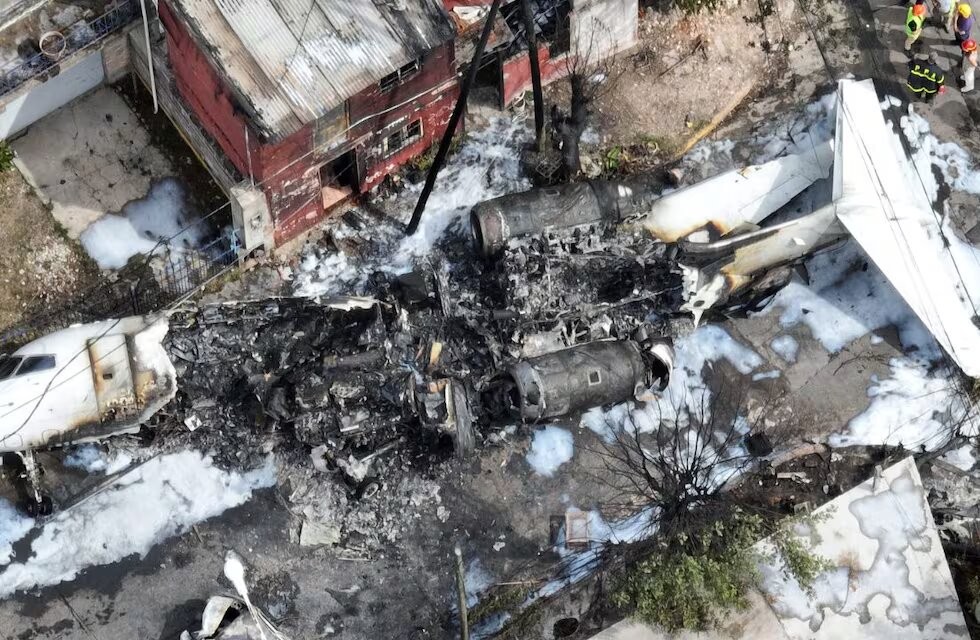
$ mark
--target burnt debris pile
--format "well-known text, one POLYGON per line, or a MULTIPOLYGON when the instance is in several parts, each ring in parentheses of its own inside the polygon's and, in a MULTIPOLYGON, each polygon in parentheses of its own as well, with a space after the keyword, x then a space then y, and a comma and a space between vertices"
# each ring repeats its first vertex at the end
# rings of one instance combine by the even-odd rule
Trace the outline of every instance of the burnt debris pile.
POLYGON ((300 445, 298 451, 327 447, 323 454, 345 459, 360 449, 377 450, 398 439, 418 442, 448 436, 459 441, 461 447, 472 447, 472 437, 455 438, 458 424, 468 428, 466 391, 445 375, 453 366, 453 354, 434 338, 435 327, 411 323, 406 309, 395 296, 386 299, 360 298, 313 299, 289 298, 219 304, 177 311, 172 317, 166 346, 177 369, 179 392, 170 414, 187 432, 184 439, 215 454, 220 461, 242 466, 265 454, 284 440, 300 445))
POLYGON ((666 245, 646 235, 617 228, 628 207, 591 184, 580 197, 593 198, 603 213, 595 219, 554 219, 545 229, 509 229, 494 251, 477 260, 460 234, 431 252, 428 261, 407 274, 373 273, 364 279, 363 297, 281 298, 186 306, 172 312, 165 345, 177 373, 178 391, 175 401, 155 417, 160 448, 193 447, 210 453, 220 465, 254 467, 275 450, 290 501, 300 506, 309 522, 325 522, 338 514, 363 516, 354 499, 376 493, 383 483, 395 490, 392 499, 411 501, 423 493, 408 480, 427 481, 442 471, 439 462, 468 455, 497 428, 576 414, 591 407, 634 399, 649 399, 649 392, 668 383, 673 357, 668 332, 670 318, 680 304, 680 278, 666 245), (326 491, 318 479, 326 474, 344 478, 326 491))
POLYGON ((679 280, 661 244, 640 235, 618 235, 599 225, 580 225, 507 241, 501 252, 486 261, 446 259, 453 269, 421 267, 403 275, 376 273, 367 278, 368 297, 266 299, 187 307, 172 313, 166 346, 177 371, 179 393, 159 426, 181 434, 178 440, 213 453, 221 463, 249 466, 287 440, 298 456, 313 452, 314 463, 341 470, 359 492, 384 453, 405 450, 469 454, 487 430, 520 421, 534 421, 566 415, 594 406, 639 397, 668 379, 672 358, 669 341, 661 339, 669 311, 677 306, 679 280))
POLYGON ((570 344, 611 337, 628 338, 642 325, 660 326, 661 319, 680 305, 680 275, 670 267, 666 245, 641 236, 620 234, 590 226, 583 228, 551 231, 532 238, 511 242, 504 251, 494 271, 503 284, 511 314, 528 320, 524 333, 550 332, 565 325, 570 344))

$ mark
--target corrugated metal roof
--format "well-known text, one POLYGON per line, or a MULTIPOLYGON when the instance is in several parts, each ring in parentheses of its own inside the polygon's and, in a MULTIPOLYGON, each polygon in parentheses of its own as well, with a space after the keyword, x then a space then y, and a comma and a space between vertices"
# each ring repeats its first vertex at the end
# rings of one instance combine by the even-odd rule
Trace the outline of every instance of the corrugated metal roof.
POLYGON ((353 95, 454 36, 454 26, 438 0, 172 0, 172 6, 184 19, 256 120, 256 124, 271 138, 279 138, 326 114, 353 95))

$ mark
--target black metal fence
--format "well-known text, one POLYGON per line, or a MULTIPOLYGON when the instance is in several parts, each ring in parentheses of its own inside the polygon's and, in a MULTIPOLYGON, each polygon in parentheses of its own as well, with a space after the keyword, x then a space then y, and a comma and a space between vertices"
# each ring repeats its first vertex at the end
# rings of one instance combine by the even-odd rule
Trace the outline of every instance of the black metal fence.
MULTIPOLYGON (((47 307, 23 318, 21 322, 0 332, 0 353, 8 353, 20 346, 51 332, 74 324, 141 314, 161 310, 195 293, 212 280, 237 266, 241 244, 237 233, 229 228, 218 234, 210 232, 210 239, 203 246, 189 247, 174 238, 180 238, 186 229, 168 239, 161 240, 153 251, 148 254, 134 256, 128 265, 115 273, 112 280, 100 283, 74 295, 67 301, 56 306, 47 307)), ((200 220, 195 225, 209 225, 208 220, 200 220)))
POLYGON ((21 57, 19 61, 12 65, 0 70, 0 98, 26 82, 52 69, 71 55, 96 43, 133 21, 140 12, 138 0, 121 0, 101 15, 88 22, 75 25, 71 28, 54 36, 50 46, 58 49, 49 53, 40 52, 21 57))

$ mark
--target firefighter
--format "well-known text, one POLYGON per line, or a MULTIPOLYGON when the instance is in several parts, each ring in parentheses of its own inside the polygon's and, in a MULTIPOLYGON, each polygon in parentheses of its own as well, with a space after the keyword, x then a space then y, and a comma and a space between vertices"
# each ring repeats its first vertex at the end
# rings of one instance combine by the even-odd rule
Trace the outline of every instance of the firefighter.
POLYGON ((955 0, 933 0, 933 13, 937 26, 945 29, 948 33, 952 33, 956 5, 955 0))
POLYGON ((971 6, 966 2, 958 2, 956 8, 956 13, 954 21, 954 33, 957 45, 960 46, 967 40, 971 39, 972 35, 972 28, 974 24, 974 19, 971 6))
POLYGON ((935 54, 931 54, 927 61, 914 59, 909 62, 910 69, 907 81, 907 87, 915 97, 928 103, 932 101, 938 93, 945 93, 945 74, 939 65, 935 54))
POLYGON ((963 84, 962 93, 967 93, 973 91, 974 87, 974 77, 978 62, 977 44, 975 40, 971 38, 963 42, 961 46, 963 56, 961 68, 962 72, 961 80, 963 84))
POLYGON ((905 25, 906 40, 905 45, 905 50, 910 51, 912 46, 922 34, 924 21, 926 13, 926 8, 924 4, 916 3, 909 7, 905 25))

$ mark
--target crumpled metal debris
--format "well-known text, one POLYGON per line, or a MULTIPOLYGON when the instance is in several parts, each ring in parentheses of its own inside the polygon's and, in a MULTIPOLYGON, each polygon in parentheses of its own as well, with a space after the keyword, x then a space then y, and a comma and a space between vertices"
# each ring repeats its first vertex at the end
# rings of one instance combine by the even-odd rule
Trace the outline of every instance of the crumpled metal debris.
POLYGON ((224 573, 238 593, 237 597, 220 595, 210 597, 202 614, 201 628, 195 632, 183 631, 180 636, 180 640, 289 640, 288 636, 281 631, 263 612, 252 603, 246 581, 246 573, 243 560, 232 550, 226 554, 224 573))

